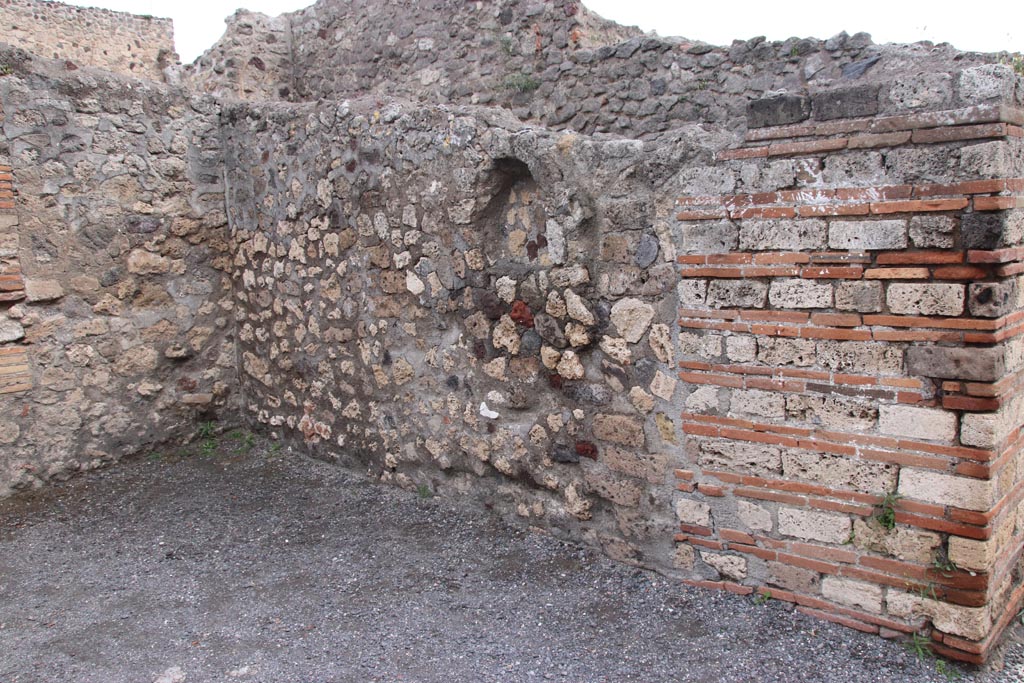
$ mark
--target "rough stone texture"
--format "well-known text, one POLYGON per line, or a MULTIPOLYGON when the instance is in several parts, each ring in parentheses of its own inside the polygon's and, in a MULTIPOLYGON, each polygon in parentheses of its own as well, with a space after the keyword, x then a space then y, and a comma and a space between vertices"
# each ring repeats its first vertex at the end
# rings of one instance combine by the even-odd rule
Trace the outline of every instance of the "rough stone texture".
POLYGON ((886 434, 937 441, 950 441, 955 438, 957 431, 957 414, 941 410, 908 406, 893 405, 891 406, 881 406, 879 410, 879 430, 886 434))
POLYGON ((605 22, 575 3, 407 3, 325 0, 275 19, 236 12, 223 39, 184 74, 184 87, 159 85, 0 46, 0 297, 0 397, 0 478, 5 492, 96 467, 158 442, 179 442, 212 424, 247 424, 302 450, 404 488, 477 494, 504 517, 599 547, 610 556, 739 593, 789 584, 798 604, 825 597, 858 627, 918 630, 922 616, 886 601, 892 581, 859 587, 874 576, 926 577, 950 552, 981 568, 940 583, 925 626, 958 656, 978 660, 991 647, 950 637, 979 638, 1021 602, 1012 555, 1024 534, 1016 436, 1022 405, 1014 376, 1024 365, 1019 274, 1024 216, 1019 208, 1021 79, 993 66, 996 56, 958 53, 948 46, 873 46, 866 35, 771 43, 757 39, 722 48, 649 36, 605 22), (957 540, 996 539, 992 548, 970 548, 957 540))
MULTIPOLYGON (((17 71, 0 79, 0 109, 7 113, 0 137, 0 166, 11 163, 17 189, 17 222, 3 222, 0 243, 15 247, 0 254, 0 282, 11 262, 25 274, 25 305, 11 307, 0 299, 0 342, 20 342, 16 347, 0 346, 0 391, 21 388, 24 393, 0 397, 0 421, 18 426, 0 453, 0 495, 108 464, 161 442, 189 439, 200 419, 237 415, 235 358, 226 218, 217 104, 169 87, 81 67, 75 71, 36 56, 30 66, 11 60, 17 71), (13 351, 21 351, 24 365, 5 361, 13 351), (24 368, 26 382, 7 373, 24 368)), ((39 11, 57 27, 53 41, 89 15, 96 34, 82 34, 82 49, 124 15, 48 4, 39 11)), ((170 23, 138 19, 140 25, 170 37, 170 23)), ((21 12, 26 2, 6 3, 0 12, 21 12)), ((162 44, 154 32, 142 47, 156 50, 162 44)), ((118 69, 113 51, 102 65, 118 69)))
POLYGON ((99 8, 70 6, 61 3, 36 0, 5 0, 0 5, 0 25, 5 26, 0 41, 42 56, 69 61, 72 67, 90 66, 103 68, 118 73, 163 82, 165 68, 177 65, 178 59, 174 47, 173 24, 170 19, 136 15, 99 8))
POLYGON ((887 289, 887 301, 889 308, 893 313, 909 315, 929 315, 956 316, 962 314, 964 307, 965 287, 958 284, 928 283, 914 284, 894 283, 887 289))
POLYGON ((834 514, 791 508, 780 508, 778 514, 779 532, 783 535, 835 544, 843 544, 850 538, 851 522, 849 518, 834 514))
POLYGON ((905 248, 907 244, 907 226, 905 221, 899 220, 874 220, 870 221, 856 220, 832 222, 829 231, 829 247, 836 249, 844 249, 858 251, 905 248))
POLYGON ((883 589, 876 585, 860 581, 845 579, 833 576, 827 576, 822 579, 821 590, 823 596, 828 599, 847 606, 860 608, 870 612, 878 614, 882 613, 883 589))
POLYGON ((964 478, 923 470, 904 468, 900 471, 899 494, 908 498, 941 504, 947 504, 970 510, 984 511, 990 509, 995 499, 995 493, 991 481, 964 478))

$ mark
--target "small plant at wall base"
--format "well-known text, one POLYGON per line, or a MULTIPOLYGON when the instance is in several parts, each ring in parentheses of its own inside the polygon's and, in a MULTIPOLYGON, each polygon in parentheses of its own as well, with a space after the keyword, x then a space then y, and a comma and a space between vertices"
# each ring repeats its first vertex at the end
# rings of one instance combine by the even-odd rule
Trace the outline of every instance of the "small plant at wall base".
POLYGON ((883 498, 880 504, 880 509, 874 514, 873 518, 884 528, 891 531, 896 525, 896 513, 895 508, 897 503, 901 496, 894 492, 888 492, 883 498))
POLYGON ((1012 53, 1004 56, 1000 59, 1000 63, 1006 65, 1010 66, 1017 75, 1024 76, 1024 54, 1018 53, 1012 53))
POLYGON ((0 63, 0 77, 11 75, 13 71, 12 67, 8 64, 4 63, 0 63))
POLYGON ((945 549, 940 547, 936 549, 932 565, 935 570, 943 573, 948 576, 960 568, 949 558, 948 553, 945 549))
POLYGON ((542 82, 525 73, 517 73, 506 77, 503 83, 503 89, 510 90, 522 93, 536 91, 540 86, 542 82))

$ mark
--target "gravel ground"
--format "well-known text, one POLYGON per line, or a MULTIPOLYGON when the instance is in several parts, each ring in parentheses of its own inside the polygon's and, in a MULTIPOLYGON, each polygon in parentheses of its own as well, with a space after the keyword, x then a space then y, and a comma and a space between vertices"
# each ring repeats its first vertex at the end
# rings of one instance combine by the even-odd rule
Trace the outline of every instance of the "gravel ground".
POLYGON ((617 565, 592 552, 535 532, 507 527, 485 509, 372 484, 342 469, 289 453, 273 453, 260 442, 245 456, 225 450, 204 455, 142 459, 0 503, 0 683, 47 681, 161 683, 216 681, 322 683, 348 681, 482 682, 727 681, 946 681, 948 677, 987 683, 1024 681, 1024 626, 1014 625, 988 671, 956 667, 944 674, 934 660, 919 661, 906 646, 805 617, 786 604, 692 589, 652 573, 617 565))

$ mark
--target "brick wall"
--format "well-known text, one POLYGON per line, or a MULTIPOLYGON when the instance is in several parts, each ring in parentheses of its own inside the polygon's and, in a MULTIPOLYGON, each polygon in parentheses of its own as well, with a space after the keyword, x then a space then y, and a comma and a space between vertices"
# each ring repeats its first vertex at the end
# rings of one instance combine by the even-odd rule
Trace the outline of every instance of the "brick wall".
POLYGON ((1024 328, 1020 276, 1024 269, 1023 111, 998 103, 942 112, 751 128, 743 145, 719 153, 716 172, 745 179, 750 191, 717 195, 687 194, 676 201, 680 249, 680 379, 692 386, 682 414, 689 465, 678 470, 679 561, 686 566, 709 566, 718 574, 694 583, 746 593, 760 590, 812 614, 874 633, 912 632, 929 623, 936 651, 957 658, 978 662, 1019 607, 1022 540, 1024 536, 1020 379, 1024 366, 1024 328))
POLYGON ((162 69, 177 62, 173 36, 173 25, 170 19, 142 16, 102 9, 71 6, 49 0, 0 0, 0 23, 4 28, 0 41, 48 58, 63 60, 77 66, 91 66, 159 81, 163 80, 162 69))

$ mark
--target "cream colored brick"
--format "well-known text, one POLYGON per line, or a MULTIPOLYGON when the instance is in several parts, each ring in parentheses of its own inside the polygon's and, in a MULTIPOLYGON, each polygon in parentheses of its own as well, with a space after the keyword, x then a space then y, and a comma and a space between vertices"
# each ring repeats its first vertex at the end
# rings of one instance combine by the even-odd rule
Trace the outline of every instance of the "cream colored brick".
POLYGON ((696 554, 692 545, 678 545, 675 551, 673 559, 673 564, 676 568, 681 569, 688 570, 693 568, 695 561, 696 554))
POLYGON ((677 379, 658 370, 649 387, 652 394, 666 401, 670 401, 674 393, 677 383, 677 379))
POLYGON ((749 529, 756 531, 771 531, 773 525, 770 511, 764 507, 744 500, 738 500, 737 505, 737 512, 740 519, 749 529))
POLYGON ((779 393, 757 390, 734 390, 732 394, 730 406, 732 412, 766 418, 783 418, 785 414, 785 396, 779 393))
POLYGON ((886 298, 890 311, 895 314, 957 316, 964 312, 965 286, 960 284, 942 283, 893 283, 887 289, 886 298))
POLYGON ((833 300, 833 291, 831 282, 802 279, 773 280, 769 290, 769 301, 772 306, 779 308, 828 308, 832 306, 833 300))
POLYGON ((737 362, 751 362, 756 358, 757 348, 757 344, 756 340, 753 336, 743 335, 726 337, 726 354, 730 361, 737 362))
POLYGON ((886 599, 889 615, 909 620, 919 617, 929 617, 935 627, 944 632, 977 641, 983 640, 989 633, 993 624, 989 607, 972 608, 949 604, 907 593, 893 589, 889 589, 886 599))
POLYGON ((831 576, 825 576, 822 580, 821 586, 822 594, 825 598, 846 606, 862 609, 877 614, 882 612, 883 589, 879 586, 874 584, 831 576))
POLYGON ((933 471, 905 467, 900 471, 898 493, 904 497, 944 505, 950 505, 968 510, 987 511, 994 505, 997 495, 993 481, 951 475, 933 471))
POLYGON ((893 465, 797 449, 782 452, 783 475, 788 479, 797 479, 816 482, 831 488, 853 490, 868 493, 891 490, 896 481, 897 467, 893 465))
POLYGON ((684 523, 701 526, 710 526, 711 521, 710 506, 705 503, 685 498, 676 501, 676 513, 679 520, 684 523))
POLYGON ((784 535, 791 536, 807 540, 815 540, 829 543, 840 544, 844 543, 849 539, 851 527, 851 521, 848 517, 822 512, 783 507, 778 510, 779 532, 784 535))
POLYGON ((1015 521, 1014 516, 1006 516, 993 533, 991 538, 982 541, 955 536, 950 536, 948 543, 948 558, 957 566, 963 569, 978 571, 991 571, 998 557, 1014 533, 1015 521))
POLYGON ((747 577, 747 560, 742 557, 734 555, 727 555, 703 551, 700 554, 702 560, 717 571, 722 577, 736 581, 740 581, 747 577))
POLYGON ((939 409, 900 405, 884 405, 879 407, 879 429, 882 433, 896 436, 935 441, 953 441, 957 432, 957 414, 939 409))
POLYGON ((948 556, 950 561, 960 568, 973 571, 988 571, 994 563, 997 555, 998 545, 994 539, 983 541, 950 536, 948 547, 948 556))

